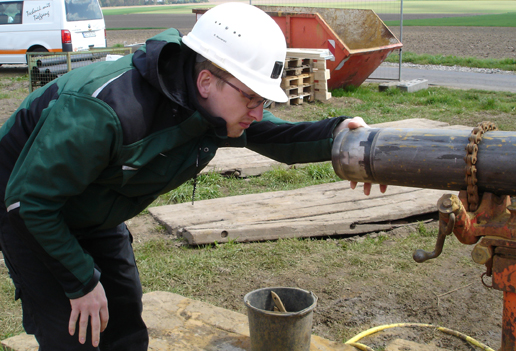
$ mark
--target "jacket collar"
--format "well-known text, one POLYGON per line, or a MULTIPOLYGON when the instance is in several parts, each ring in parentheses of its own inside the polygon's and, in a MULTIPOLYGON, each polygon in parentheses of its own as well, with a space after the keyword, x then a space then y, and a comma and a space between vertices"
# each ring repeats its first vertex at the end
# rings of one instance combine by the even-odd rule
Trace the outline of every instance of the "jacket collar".
POLYGON ((136 51, 133 57, 133 65, 148 82, 156 89, 171 100, 176 103, 192 112, 198 111, 203 117, 212 127, 219 138, 227 138, 227 132, 226 123, 223 118, 211 115, 198 103, 197 94, 197 89, 193 78, 196 53, 181 42, 181 33, 175 29, 169 29, 147 40, 145 45, 136 51))

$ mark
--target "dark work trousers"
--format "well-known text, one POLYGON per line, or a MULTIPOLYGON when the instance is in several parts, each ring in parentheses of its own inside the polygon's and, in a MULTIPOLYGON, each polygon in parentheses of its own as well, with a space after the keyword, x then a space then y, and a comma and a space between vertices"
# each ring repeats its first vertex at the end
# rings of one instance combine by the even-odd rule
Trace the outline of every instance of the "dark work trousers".
POLYGON ((73 351, 78 350, 125 351, 145 351, 148 347, 148 336, 147 329, 141 317, 142 307, 142 290, 131 244, 132 237, 124 223, 112 229, 99 231, 79 241, 83 249, 91 255, 101 272, 100 280, 107 296, 109 313, 108 328, 101 334, 100 347, 94 348, 91 343, 91 331, 89 326, 86 343, 82 346, 78 341, 78 324, 74 337, 68 334, 68 323, 71 311, 70 301, 66 296, 61 286, 52 274, 15 233, 8 220, 5 212, 0 208, 0 241, 5 261, 15 286, 15 298, 22 301, 24 330, 29 334, 34 334, 39 344, 39 351, 73 351))

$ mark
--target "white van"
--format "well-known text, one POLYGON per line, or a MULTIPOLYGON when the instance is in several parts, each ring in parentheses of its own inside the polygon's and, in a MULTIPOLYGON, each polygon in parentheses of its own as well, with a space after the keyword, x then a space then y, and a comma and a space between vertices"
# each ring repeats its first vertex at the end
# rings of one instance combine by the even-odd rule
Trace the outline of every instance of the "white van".
POLYGON ((26 52, 58 52, 81 51, 96 48, 106 47, 106 35, 104 18, 98 0, 0 0, 0 64, 26 64, 26 52))

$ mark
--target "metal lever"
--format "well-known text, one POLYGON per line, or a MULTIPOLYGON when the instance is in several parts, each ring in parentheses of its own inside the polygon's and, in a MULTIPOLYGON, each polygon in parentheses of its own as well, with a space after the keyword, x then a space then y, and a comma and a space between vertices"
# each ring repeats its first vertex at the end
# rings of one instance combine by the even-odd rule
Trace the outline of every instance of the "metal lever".
POLYGON ((413 254, 413 258, 416 262, 421 263, 434 258, 438 257, 441 253, 444 245, 445 239, 447 235, 451 234, 452 231, 455 225, 455 219, 456 219, 455 215, 452 211, 449 215, 449 220, 447 224, 441 218, 439 224, 439 231, 435 248, 433 252, 428 252, 421 249, 417 249, 413 254))

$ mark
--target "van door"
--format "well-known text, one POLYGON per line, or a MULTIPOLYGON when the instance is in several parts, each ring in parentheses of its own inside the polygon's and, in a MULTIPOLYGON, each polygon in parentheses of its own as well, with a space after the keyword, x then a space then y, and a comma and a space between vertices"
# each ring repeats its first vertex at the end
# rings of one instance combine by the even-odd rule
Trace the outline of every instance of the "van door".
POLYGON ((105 24, 98 0, 0 0, 0 64, 26 64, 26 52, 48 52, 79 51, 106 47, 105 24))
MULTIPOLYGON (((4 1, 0 0, 0 64, 5 63, 26 63, 25 54, 28 47, 24 44, 28 44, 30 40, 28 35, 24 32, 22 24, 23 14, 23 1, 4 1)), ((47 22, 49 18, 44 18, 42 22, 47 22)))
POLYGON ((70 38, 63 37, 63 51, 78 51, 87 50, 91 48, 97 48, 106 47, 106 39, 105 24, 103 16, 98 0, 64 0, 65 6, 64 30, 70 33, 64 32, 64 36, 70 35, 70 38))

